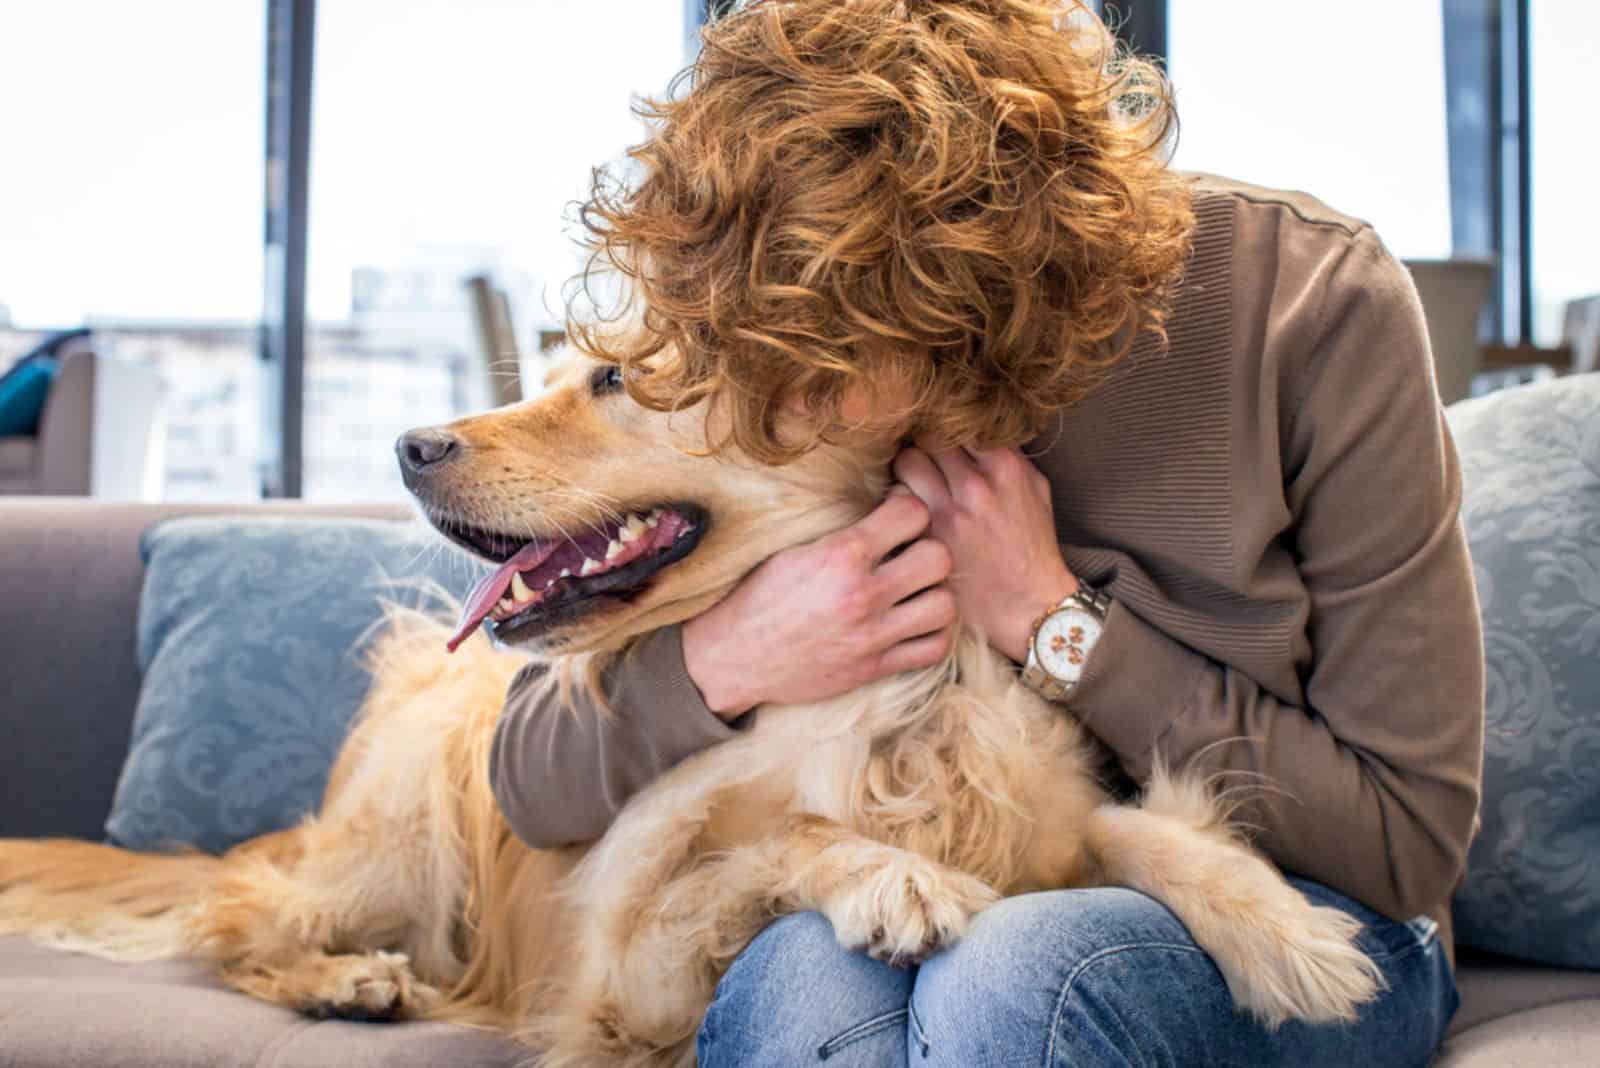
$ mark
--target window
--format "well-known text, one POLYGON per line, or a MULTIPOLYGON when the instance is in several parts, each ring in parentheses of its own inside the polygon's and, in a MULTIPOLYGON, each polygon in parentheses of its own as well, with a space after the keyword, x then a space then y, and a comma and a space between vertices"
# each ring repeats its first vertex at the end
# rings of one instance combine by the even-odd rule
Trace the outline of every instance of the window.
POLYGON ((1170 72, 1176 89, 1181 128, 1175 163, 1182 168, 1216 173, 1261 185, 1307 191, 1338 210, 1370 222, 1397 256, 1447 258, 1451 251, 1441 0, 1412 0, 1383 6, 1381 16, 1337 5, 1287 5, 1278 0, 1173 0, 1169 9, 1170 72))
POLYGON ((1534 341, 1548 347, 1561 342, 1566 301, 1600 294, 1600 224, 1595 221, 1594 179, 1600 172, 1600 141, 1594 136, 1594 62, 1600 35, 1600 5, 1572 0, 1530 0, 1530 24, 1532 192, 1533 230, 1534 341))
MULTIPOLYGON (((528 357, 540 332, 560 328, 563 284, 580 268, 571 205, 587 193, 591 166, 615 159, 643 133, 629 106, 635 94, 660 95, 684 62, 684 4, 647 0, 563 0, 519 4, 502 0, 339 0, 318 5, 313 98, 309 236, 305 496, 344 499, 400 499, 401 488, 390 444, 406 428, 442 421, 488 404, 489 388, 465 282, 483 274, 508 295, 519 349, 528 357)), ((538 370, 530 365, 525 384, 537 387, 538 370)))
POLYGON ((54 0, 6 20, 6 54, 0 66, 0 100, 5 100, 7 159, 0 181, 0 366, 9 362, 49 331, 86 324, 95 328, 97 349, 111 356, 155 365, 165 378, 168 431, 164 496, 180 500, 252 497, 260 492, 256 442, 262 421, 257 378, 257 329, 262 297, 262 133, 265 13, 263 0, 166 0, 156 5, 54 0))

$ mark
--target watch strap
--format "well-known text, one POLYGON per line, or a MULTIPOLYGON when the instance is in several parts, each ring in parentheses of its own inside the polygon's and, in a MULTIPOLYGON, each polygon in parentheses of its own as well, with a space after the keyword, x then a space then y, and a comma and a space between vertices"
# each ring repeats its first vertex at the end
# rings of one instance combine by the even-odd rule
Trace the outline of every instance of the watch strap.
POLYGON ((1075 684, 1070 684, 1049 674, 1038 664, 1030 646, 1028 662, 1022 673, 1023 682, 1042 696, 1051 701, 1062 701, 1076 688, 1075 684))

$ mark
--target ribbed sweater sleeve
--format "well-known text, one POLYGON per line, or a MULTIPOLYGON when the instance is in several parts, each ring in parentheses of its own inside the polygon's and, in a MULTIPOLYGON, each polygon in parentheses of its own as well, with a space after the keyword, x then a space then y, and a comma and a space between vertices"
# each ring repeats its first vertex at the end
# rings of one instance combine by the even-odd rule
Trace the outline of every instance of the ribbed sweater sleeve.
POLYGON ((1342 260, 1304 296, 1295 318, 1314 321, 1301 371, 1289 379, 1284 469, 1291 549, 1309 596, 1309 666, 1301 672, 1306 703, 1293 705, 1151 625, 1127 604, 1115 604, 1070 707, 1117 755, 1134 779, 1144 781, 1154 760, 1220 773, 1246 802, 1236 814, 1279 865, 1334 886, 1398 920, 1418 915, 1445 901, 1462 873, 1479 802, 1484 694, 1483 647, 1469 555, 1458 515, 1462 478, 1434 388, 1426 328, 1408 275, 1367 229, 1353 237, 1342 260))
POLYGON ((490 759, 490 781, 498 805, 515 834, 534 848, 548 848, 599 838, 629 798, 680 761, 732 735, 735 730, 709 711, 684 666, 680 628, 673 625, 645 636, 604 672, 602 689, 610 708, 605 711, 576 691, 567 705, 547 676, 547 664, 532 662, 513 679, 495 732, 490 759))

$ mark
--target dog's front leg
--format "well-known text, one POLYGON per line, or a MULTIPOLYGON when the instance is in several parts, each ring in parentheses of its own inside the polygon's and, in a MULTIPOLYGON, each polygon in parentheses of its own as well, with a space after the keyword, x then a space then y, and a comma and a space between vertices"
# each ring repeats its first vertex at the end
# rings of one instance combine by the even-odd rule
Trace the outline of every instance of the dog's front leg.
POLYGON ((818 910, 829 919, 841 944, 896 965, 917 963, 962 937, 972 916, 997 901, 1000 895, 981 880, 911 851, 870 839, 829 820, 813 816, 795 817, 784 842, 770 859, 776 892, 772 899, 778 913, 818 910))
POLYGON ((777 916, 816 910, 829 917, 842 944, 899 965, 913 964, 960 938, 972 916, 1000 897, 983 882, 918 854, 873 840, 834 822, 813 815, 792 818, 779 835, 701 859, 664 884, 645 885, 589 930, 610 932, 619 943, 585 947, 585 961, 595 963, 543 1040, 551 1052, 545 1065, 692 1065, 692 1042, 718 980, 735 957, 777 916))

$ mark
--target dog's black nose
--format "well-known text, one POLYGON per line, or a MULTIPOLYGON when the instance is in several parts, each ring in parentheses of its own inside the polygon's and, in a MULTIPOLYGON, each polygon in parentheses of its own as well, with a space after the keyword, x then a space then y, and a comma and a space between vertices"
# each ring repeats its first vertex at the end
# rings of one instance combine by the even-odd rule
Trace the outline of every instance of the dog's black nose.
POLYGON ((400 436, 396 443, 396 450, 403 474, 408 481, 413 477, 430 473, 457 451, 459 440, 446 431, 434 428, 424 428, 409 431, 400 436))

